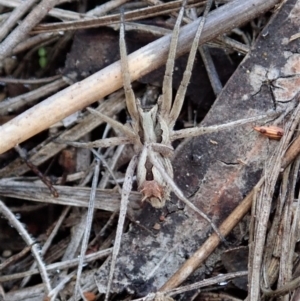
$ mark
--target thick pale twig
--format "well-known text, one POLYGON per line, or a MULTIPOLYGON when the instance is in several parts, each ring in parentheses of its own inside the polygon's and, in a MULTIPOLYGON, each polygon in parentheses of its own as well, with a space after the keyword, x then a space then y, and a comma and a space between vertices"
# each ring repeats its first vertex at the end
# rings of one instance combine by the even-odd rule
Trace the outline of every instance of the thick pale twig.
MULTIPOLYGON (((88 78, 65 89, 25 112, 1 127, 0 128, 0 153, 4 152, 54 124, 69 115, 108 95, 122 86, 121 68, 119 61, 109 66, 88 78)), ((276 0, 252 0, 250 1, 236 0, 218 8, 208 15, 199 43, 201 44, 263 13, 280 1, 276 0)), ((131 76, 131 80, 135 80, 140 77, 159 67, 166 61, 170 40, 170 36, 166 36, 134 52, 128 58, 129 71, 131 76)), ((189 50, 199 22, 198 20, 182 28, 179 38, 177 56, 181 55, 189 50)))
MULTIPOLYGON (((88 116, 84 116, 78 124, 65 131, 58 137, 64 141, 71 141, 73 142, 83 137, 94 129, 98 126, 104 123, 104 122, 90 114, 86 115, 88 116)), ((64 145, 49 141, 46 145, 44 143, 39 145, 32 149, 28 153, 28 157, 32 163, 38 166, 44 162, 45 162, 60 152, 60 151, 66 147, 64 145)), ((109 99, 99 105, 96 109, 106 115, 111 117, 118 113, 125 107, 125 103, 123 100, 123 95, 124 95, 122 91, 118 91, 110 96, 109 99)), ((0 170, 0 178, 7 177, 14 175, 21 175, 28 171, 29 169, 27 165, 23 163, 23 165, 20 160, 16 160, 0 170)))

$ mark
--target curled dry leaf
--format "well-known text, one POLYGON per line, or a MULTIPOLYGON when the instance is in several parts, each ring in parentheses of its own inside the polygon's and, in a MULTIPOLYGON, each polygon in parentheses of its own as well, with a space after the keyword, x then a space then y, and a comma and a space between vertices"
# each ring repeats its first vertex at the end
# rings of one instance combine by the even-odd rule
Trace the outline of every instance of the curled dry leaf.
POLYGON ((254 129, 255 130, 267 137, 271 139, 278 140, 280 140, 284 133, 284 131, 282 128, 275 126, 264 126, 258 127, 260 126, 255 126, 254 129))

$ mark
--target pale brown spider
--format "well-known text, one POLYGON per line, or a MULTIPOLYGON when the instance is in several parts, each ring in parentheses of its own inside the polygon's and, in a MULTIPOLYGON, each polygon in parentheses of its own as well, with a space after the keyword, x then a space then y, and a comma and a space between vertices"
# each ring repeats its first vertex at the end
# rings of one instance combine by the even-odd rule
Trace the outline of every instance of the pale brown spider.
POLYGON ((157 102, 150 110, 144 110, 141 106, 140 101, 135 96, 131 86, 131 80, 128 66, 125 39, 125 27, 123 17, 120 26, 120 51, 122 72, 127 109, 132 120, 130 124, 123 124, 88 107, 89 111, 102 119, 118 132, 122 133, 124 137, 116 137, 98 140, 90 143, 67 142, 68 144, 78 147, 92 148, 97 147, 106 147, 124 144, 133 144, 135 155, 128 165, 122 190, 120 213, 115 242, 113 250, 111 266, 105 300, 108 300, 109 293, 113 278, 115 264, 120 247, 122 232, 127 210, 128 201, 132 186, 135 169, 138 189, 143 195, 142 202, 146 201, 156 208, 162 208, 169 199, 172 190, 178 198, 208 221, 216 233, 222 238, 217 228, 212 222, 209 217, 190 202, 176 185, 173 180, 173 170, 171 162, 173 151, 172 142, 177 139, 197 136, 207 133, 266 118, 266 115, 240 120, 221 125, 206 127, 198 127, 176 131, 173 128, 181 110, 196 54, 199 40, 204 24, 205 17, 209 11, 212 1, 208 1, 203 17, 200 21, 190 52, 185 72, 173 103, 172 90, 172 78, 178 38, 186 1, 183 1, 173 32, 170 44, 170 48, 163 82, 162 93, 157 102))

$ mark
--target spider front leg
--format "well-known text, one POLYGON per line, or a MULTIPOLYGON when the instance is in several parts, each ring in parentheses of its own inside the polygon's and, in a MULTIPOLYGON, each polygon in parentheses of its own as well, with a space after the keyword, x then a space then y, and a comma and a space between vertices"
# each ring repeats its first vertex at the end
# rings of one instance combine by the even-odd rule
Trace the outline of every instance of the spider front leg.
POLYGON ((137 108, 136 99, 133 90, 132 90, 130 74, 128 65, 125 38, 125 33, 124 16, 125 15, 121 14, 120 35, 119 43, 120 47, 120 56, 121 66, 123 81, 125 95, 126 101, 126 105, 129 113, 132 119, 132 125, 135 132, 138 136, 139 128, 139 113, 137 108))
POLYGON ((173 30, 173 34, 171 38, 170 48, 166 66, 162 88, 162 94, 160 97, 159 101, 161 104, 161 114, 164 119, 168 117, 171 109, 172 101, 172 79, 175 61, 178 40, 180 28, 184 12, 184 8, 186 4, 186 1, 183 1, 182 5, 180 10, 173 30))
POLYGON ((207 2, 203 16, 200 20, 198 28, 192 44, 191 50, 190 51, 186 68, 184 72, 183 77, 175 97, 174 103, 170 113, 168 117, 169 130, 172 131, 176 121, 181 111, 186 92, 191 76, 192 71, 197 51, 198 47, 199 40, 205 23, 206 17, 210 9, 212 4, 212 0, 207 1, 207 2))

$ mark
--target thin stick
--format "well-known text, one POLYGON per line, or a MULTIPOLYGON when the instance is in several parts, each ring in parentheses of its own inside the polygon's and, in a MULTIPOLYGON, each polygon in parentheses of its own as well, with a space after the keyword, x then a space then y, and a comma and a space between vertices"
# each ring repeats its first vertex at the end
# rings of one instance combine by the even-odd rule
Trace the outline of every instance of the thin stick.
POLYGON ((77 299, 77 295, 79 291, 81 278, 82 268, 83 270, 84 256, 85 256, 88 244, 91 228, 95 206, 96 189, 97 189, 98 182, 100 170, 100 161, 99 159, 95 159, 95 163, 94 176, 93 178, 91 190, 89 204, 86 221, 85 226, 85 230, 82 242, 80 254, 80 258, 78 266, 77 273, 75 288, 74 290, 75 300, 77 299))
POLYGON ((222 92, 223 86, 219 77, 213 60, 211 55, 209 47, 205 45, 204 45, 200 47, 200 51, 201 57, 205 66, 212 88, 216 97, 217 96, 222 92))
POLYGON ((61 279, 60 280, 58 285, 49 293, 49 297, 51 298, 51 301, 53 300, 53 301, 57 300, 56 297, 59 292, 63 289, 68 282, 72 280, 72 278, 76 275, 76 271, 74 271, 69 274, 65 276, 61 279))
POLYGON ((134 171, 137 164, 137 156, 134 156, 131 160, 128 166, 126 171, 125 178, 122 190, 121 204, 116 235, 115 241, 113 249, 112 257, 109 275, 106 294, 105 297, 105 301, 108 301, 109 296, 113 278, 117 257, 120 249, 122 233, 123 233, 123 228, 126 216, 130 192, 131 192, 134 171))
MULTIPOLYGON (((111 14, 98 18, 86 18, 80 14, 81 15, 77 14, 77 16, 81 16, 75 21, 70 21, 62 22, 47 24, 42 24, 35 27, 31 33, 33 34, 47 32, 56 32, 70 30, 74 30, 88 28, 93 28, 101 26, 106 26, 114 24, 119 23, 120 18, 120 14, 111 14)), ((136 21, 141 19, 154 17, 160 15, 165 15, 177 11, 180 6, 181 6, 182 0, 178 0, 167 3, 163 3, 159 5, 151 6, 131 11, 125 13, 125 21, 136 21)), ((204 1, 194 0, 189 0, 189 6, 197 6, 201 5, 204 1)))
POLYGON ((105 167, 107 167, 107 171, 103 174, 98 186, 98 188, 102 189, 106 188, 107 183, 109 180, 110 174, 112 177, 114 181, 115 179, 115 184, 118 188, 120 192, 121 190, 121 188, 118 183, 118 178, 117 180, 113 172, 120 157, 124 150, 125 145, 119 145, 115 151, 112 157, 109 162, 109 165, 111 166, 105 165, 107 164, 103 162, 105 167))
MULTIPOLYGON (((53 263, 46 266, 46 270, 49 271, 53 271, 65 269, 74 267, 78 265, 80 259, 78 258, 74 258, 76 259, 67 260, 60 262, 53 263)), ((34 270, 29 270, 25 272, 22 272, 8 275, 0 276, 0 282, 12 281, 15 280, 32 275, 38 274, 40 270, 36 269, 32 269, 34 270)), ((112 248, 107 249, 103 250, 84 256, 84 262, 87 263, 109 256, 112 252, 112 248)))
POLYGON ((50 76, 45 78, 35 79, 28 79, 3 77, 0 77, 0 82, 5 83, 22 84, 26 85, 33 84, 42 84, 52 82, 63 77, 60 75, 53 75, 55 76, 50 76))
POLYGON ((160 296, 171 296, 183 293, 189 291, 198 289, 203 288, 221 283, 222 282, 227 282, 235 278, 247 276, 248 272, 246 271, 241 271, 239 272, 230 273, 223 275, 223 274, 200 281, 189 285, 181 286, 181 287, 165 291, 164 290, 164 293, 157 292, 159 293, 151 293, 149 294, 145 297, 137 299, 131 300, 134 301, 141 301, 160 300, 170 300, 168 299, 155 299, 155 297, 160 296), (153 298, 151 298, 152 296, 153 294, 153 298))
MULTIPOLYGON (((109 165, 104 157, 97 152, 97 151, 93 149, 91 150, 92 152, 95 156, 97 158, 102 162, 104 166, 107 170, 110 175, 115 182, 117 187, 119 188, 119 191, 121 191, 121 189, 117 182, 117 179, 114 174, 113 171, 109 165)), ((105 189, 106 183, 105 183, 104 187, 100 187, 100 188, 105 189)), ((121 145, 121 147, 124 147, 124 145, 121 145)), ((120 149, 120 146, 119 147, 120 149)))
POLYGON ((15 262, 27 254, 31 250, 31 246, 27 246, 20 252, 10 257, 0 264, 0 271, 4 269, 12 263, 15 262))
POLYGON ((36 244, 36 243, 31 237, 22 224, 9 209, 0 199, 0 213, 4 215, 12 226, 17 230, 20 235, 24 240, 28 246, 32 246, 31 248, 32 254, 36 261, 39 269, 42 280, 44 284, 46 294, 48 295, 51 290, 52 290, 50 280, 47 273, 45 264, 44 263, 39 253, 39 250, 36 244))
MULTIPOLYGON (((41 255, 44 256, 51 245, 52 242, 60 227, 66 216, 70 210, 71 206, 67 206, 63 211, 60 216, 56 223, 54 228, 44 244, 41 251, 41 255)), ((25 286, 31 278, 30 275, 22 280, 21 287, 25 287, 25 286)), ((29 270, 31 270, 35 269, 36 266, 36 262, 34 262, 31 266, 29 270)))
POLYGON ((298 136, 292 143, 289 147, 284 156, 282 160, 282 162, 281 166, 282 170, 283 170, 299 155, 300 151, 300 136, 298 136))
POLYGON ((17 146, 16 144, 15 149, 18 153, 22 159, 26 164, 41 180, 49 189, 52 195, 56 198, 60 197, 57 191, 54 187, 50 179, 45 176, 42 172, 40 172, 38 168, 28 160, 25 152, 18 144, 17 146))
POLYGON ((29 92, 19 95, 15 97, 5 99, 5 100, 0 103, 0 115, 7 115, 8 113, 16 111, 21 109, 25 107, 26 106, 30 106, 34 105, 37 101, 39 99, 45 97, 54 93, 67 86, 67 82, 63 79, 58 79, 58 80, 51 82, 29 92))

